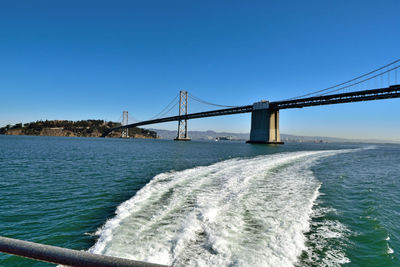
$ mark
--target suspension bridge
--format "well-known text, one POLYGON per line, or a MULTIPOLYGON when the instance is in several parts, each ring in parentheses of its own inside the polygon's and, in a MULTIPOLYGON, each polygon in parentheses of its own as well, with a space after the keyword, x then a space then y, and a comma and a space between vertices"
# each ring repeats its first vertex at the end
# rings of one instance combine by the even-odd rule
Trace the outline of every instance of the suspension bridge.
MULTIPOLYGON (((190 94, 186 91, 182 91, 159 113, 151 119, 129 124, 129 116, 127 110, 122 113, 122 125, 106 131, 102 137, 106 137, 111 131, 122 130, 122 137, 128 137, 128 128, 166 122, 178 121, 178 133, 175 140, 182 141, 190 140, 187 131, 187 121, 191 119, 246 113, 252 113, 251 122, 250 143, 281 144, 279 128, 279 111, 284 109, 301 108, 315 106, 395 98, 400 98, 400 86, 397 82, 397 72, 400 67, 400 59, 379 68, 345 82, 323 89, 292 98, 274 102, 264 101, 256 102, 251 105, 237 106, 227 106, 210 103, 190 94), (188 99, 205 104, 219 107, 221 109, 192 113, 188 113, 188 99), (165 116, 178 105, 179 114, 175 116, 165 116), (370 82, 381 85, 374 88, 369 87, 370 82)), ((78 251, 8 238, 0 237, 0 251, 7 253, 44 261, 75 266, 162 266, 154 264, 99 255, 94 255, 87 252, 78 251)))
POLYGON ((400 58, 388 64, 344 82, 326 88, 288 99, 273 102, 265 101, 256 102, 250 105, 238 106, 229 106, 211 103, 195 96, 185 91, 181 91, 167 106, 151 119, 128 124, 128 114, 124 112, 122 125, 108 130, 101 136, 106 137, 110 132, 120 130, 122 131, 122 136, 127 137, 127 128, 174 121, 178 121, 178 133, 175 140, 182 141, 189 141, 187 125, 187 120, 244 113, 252 113, 251 120, 251 127, 249 143, 282 144, 280 137, 279 126, 279 111, 283 109, 301 108, 315 106, 366 101, 395 98, 400 98, 400 84, 398 84, 398 70, 400 67, 400 58), (220 109, 206 111, 194 113, 188 113, 188 99, 204 104, 219 107, 220 109), (164 116, 178 105, 178 115, 173 116, 164 116))

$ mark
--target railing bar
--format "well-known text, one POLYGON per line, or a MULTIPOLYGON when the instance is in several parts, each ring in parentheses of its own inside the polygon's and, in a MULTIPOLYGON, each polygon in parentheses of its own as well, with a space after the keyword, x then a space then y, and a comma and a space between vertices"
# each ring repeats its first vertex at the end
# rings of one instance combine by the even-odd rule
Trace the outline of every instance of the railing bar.
POLYGON ((85 267, 89 266, 114 267, 156 267, 165 266, 167 265, 162 265, 126 259, 102 255, 94 254, 84 251, 79 251, 70 249, 24 241, 0 236, 0 252, 6 253, 42 261, 59 264, 70 266, 85 267))

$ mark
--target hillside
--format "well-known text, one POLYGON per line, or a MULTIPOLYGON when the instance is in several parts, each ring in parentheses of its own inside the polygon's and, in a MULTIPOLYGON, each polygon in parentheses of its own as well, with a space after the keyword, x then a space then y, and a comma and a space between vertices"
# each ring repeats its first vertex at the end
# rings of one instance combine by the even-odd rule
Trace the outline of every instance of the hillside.
MULTIPOLYGON (((365 143, 399 143, 399 141, 387 140, 358 139, 349 139, 332 137, 316 136, 300 136, 285 134, 281 133, 281 140, 287 143, 301 143, 305 142, 318 143, 346 143, 350 142, 365 143)), ((209 130, 207 131, 188 131, 189 137, 193 140, 214 140, 219 137, 231 137, 231 141, 240 140, 242 141, 249 140, 250 134, 248 133, 217 132, 209 130)), ((160 139, 172 139, 176 137, 178 131, 171 130, 167 130, 151 128, 149 130, 156 132, 160 139)))
MULTIPOLYGON (((85 120, 77 121, 57 120, 45 121, 37 121, 24 124, 20 123, 14 125, 10 125, 0 128, 0 134, 7 135, 23 135, 46 136, 60 136, 83 137, 100 137, 104 131, 121 125, 120 123, 112 122, 107 122, 103 120, 85 120)), ((157 138, 157 132, 152 131, 136 127, 129 129, 129 136, 132 138, 150 138, 154 139, 157 138)), ((121 131, 116 131, 111 133, 110 133, 108 137, 121 137, 121 131)))

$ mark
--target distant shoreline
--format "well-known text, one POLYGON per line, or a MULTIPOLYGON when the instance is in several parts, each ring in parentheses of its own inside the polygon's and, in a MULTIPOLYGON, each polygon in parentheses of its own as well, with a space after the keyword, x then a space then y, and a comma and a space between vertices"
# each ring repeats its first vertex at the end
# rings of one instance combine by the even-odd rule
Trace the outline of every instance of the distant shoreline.
MULTIPOLYGON (((24 124, 20 123, 14 125, 10 125, 0 128, 0 135, 13 135, 36 136, 50 136, 73 137, 101 137, 104 132, 112 128, 120 126, 120 123, 112 122, 107 122, 103 120, 85 120, 77 121, 57 120, 47 121, 38 121, 24 124)), ((128 129, 128 134, 129 138, 157 139, 158 137, 156 132, 145 129, 135 127, 128 129)), ((122 135, 122 131, 113 131, 108 137, 120 138, 122 135)))
MULTIPOLYGON (((287 143, 358 143, 381 144, 400 144, 400 140, 398 141, 390 140, 358 139, 350 139, 333 137, 315 136, 299 136, 281 133, 281 140, 287 143)), ((221 132, 217 132, 209 130, 207 131, 188 131, 188 136, 194 140, 214 140, 219 137, 224 137, 229 136, 233 140, 249 140, 250 133, 243 133, 221 132)), ((177 131, 152 128, 148 129, 156 132, 160 139, 172 139, 176 137, 177 131)))

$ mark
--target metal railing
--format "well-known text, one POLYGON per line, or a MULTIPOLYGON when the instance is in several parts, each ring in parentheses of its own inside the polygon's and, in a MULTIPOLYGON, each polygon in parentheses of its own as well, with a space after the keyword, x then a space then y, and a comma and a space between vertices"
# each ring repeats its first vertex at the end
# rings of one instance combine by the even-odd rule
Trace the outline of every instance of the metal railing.
POLYGON ((0 236, 0 252, 11 254, 28 258, 52 263, 70 266, 79 266, 118 267, 158 267, 165 266, 167 265, 162 265, 131 260, 108 256, 94 254, 84 251, 79 251, 70 249, 24 241, 0 236))

